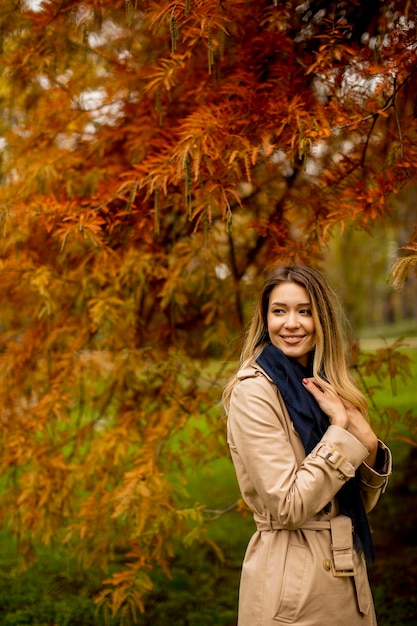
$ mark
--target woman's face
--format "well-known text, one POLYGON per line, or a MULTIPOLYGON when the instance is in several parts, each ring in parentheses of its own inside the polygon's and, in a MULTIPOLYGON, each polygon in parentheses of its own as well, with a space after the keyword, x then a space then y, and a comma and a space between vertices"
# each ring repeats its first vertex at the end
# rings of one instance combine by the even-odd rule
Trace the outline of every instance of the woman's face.
POLYGON ((315 343, 315 327, 312 315, 310 298, 305 288, 296 283, 286 282, 274 287, 270 295, 267 316, 267 324, 269 336, 272 344, 278 348, 287 356, 296 360, 303 366, 307 366, 309 353, 313 350, 315 343))

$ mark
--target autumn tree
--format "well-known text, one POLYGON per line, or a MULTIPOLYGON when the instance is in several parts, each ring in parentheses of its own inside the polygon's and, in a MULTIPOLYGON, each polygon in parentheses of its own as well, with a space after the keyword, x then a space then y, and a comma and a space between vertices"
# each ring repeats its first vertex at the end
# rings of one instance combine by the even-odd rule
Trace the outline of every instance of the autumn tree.
MULTIPOLYGON (((184 477, 186 468, 226 453, 218 403, 227 372, 226 361, 234 358, 254 289, 265 266, 279 260, 301 260, 319 264, 326 241, 347 221, 367 230, 391 211, 391 198, 417 171, 416 72, 417 68, 415 16, 410 2, 226 0, 44 0, 40 2, 4 0, 0 9, 1 41, 2 152, 1 205, 1 428, 2 520, 18 537, 23 562, 30 563, 34 541, 62 541, 78 553, 86 566, 95 565, 103 569, 103 590, 97 602, 115 612, 140 610, 150 585, 149 572, 156 567, 168 570, 176 536, 187 542, 201 540, 205 501, 189 505, 184 477)), ((398 262, 395 276, 398 284, 412 265, 412 260, 398 262)), ((416 251, 410 234, 409 250, 416 251)))

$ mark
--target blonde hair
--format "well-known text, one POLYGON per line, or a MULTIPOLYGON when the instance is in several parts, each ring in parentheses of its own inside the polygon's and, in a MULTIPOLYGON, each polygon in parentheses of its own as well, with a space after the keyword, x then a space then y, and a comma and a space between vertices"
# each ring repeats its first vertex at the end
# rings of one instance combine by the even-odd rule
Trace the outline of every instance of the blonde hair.
MULTIPOLYGON (((239 370, 251 366, 269 341, 267 325, 267 316, 270 294, 277 285, 284 283, 295 283, 305 288, 310 298, 316 338, 313 365, 313 376, 323 388, 331 386, 344 399, 350 402, 364 414, 367 410, 367 402, 349 372, 347 354, 343 328, 346 321, 337 297, 320 272, 310 267, 299 264, 289 265, 277 266, 269 272, 260 291, 252 318, 246 334, 240 358, 239 370)), ((228 412, 232 391, 237 382, 237 373, 229 381, 223 392, 223 407, 228 412)))

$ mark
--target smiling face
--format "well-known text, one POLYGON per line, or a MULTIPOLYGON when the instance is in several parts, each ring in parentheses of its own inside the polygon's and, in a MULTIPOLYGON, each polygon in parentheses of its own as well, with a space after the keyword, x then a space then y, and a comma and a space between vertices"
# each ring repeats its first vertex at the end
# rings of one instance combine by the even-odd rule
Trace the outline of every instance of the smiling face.
POLYGON ((269 336, 272 344, 281 350, 285 355, 298 361, 301 365, 306 366, 308 362, 308 358, 315 345, 315 326, 312 315, 310 298, 305 288, 297 283, 285 282, 274 287, 270 294, 267 315, 267 324, 269 336))

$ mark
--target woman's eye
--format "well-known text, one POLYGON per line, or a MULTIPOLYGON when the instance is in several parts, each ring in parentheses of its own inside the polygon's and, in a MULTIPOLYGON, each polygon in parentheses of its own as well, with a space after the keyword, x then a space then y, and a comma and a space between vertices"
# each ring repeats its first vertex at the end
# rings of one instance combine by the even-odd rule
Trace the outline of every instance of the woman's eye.
POLYGON ((304 310, 300 310, 300 313, 304 315, 311 315, 312 313, 310 309, 302 309, 304 310))

